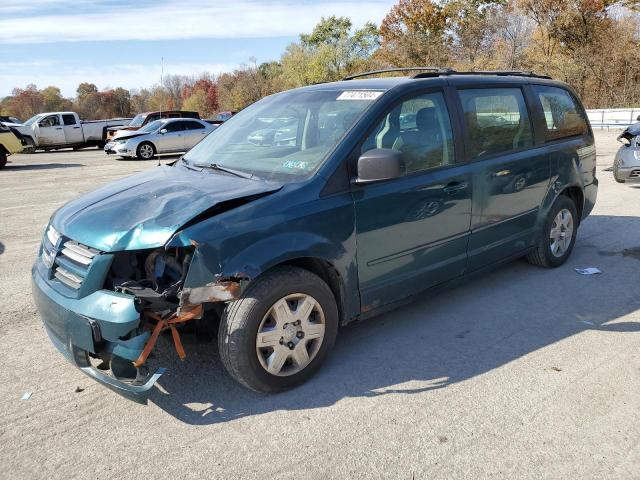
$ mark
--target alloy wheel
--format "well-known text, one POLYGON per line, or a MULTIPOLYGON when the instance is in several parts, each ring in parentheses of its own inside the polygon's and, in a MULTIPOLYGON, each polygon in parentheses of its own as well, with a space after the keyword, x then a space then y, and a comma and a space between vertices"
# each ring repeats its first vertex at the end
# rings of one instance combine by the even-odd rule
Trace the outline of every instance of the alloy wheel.
POLYGON ((145 144, 140 147, 140 154, 144 159, 148 159, 153 157, 153 152, 154 154, 153 148, 150 144, 145 144))

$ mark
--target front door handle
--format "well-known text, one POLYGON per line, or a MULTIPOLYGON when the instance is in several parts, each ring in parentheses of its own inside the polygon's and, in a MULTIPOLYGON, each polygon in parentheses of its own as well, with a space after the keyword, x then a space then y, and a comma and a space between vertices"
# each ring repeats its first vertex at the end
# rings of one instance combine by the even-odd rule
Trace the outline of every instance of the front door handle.
POLYGON ((452 195, 462 190, 464 190, 468 188, 468 183, 463 181, 453 181, 443 188, 443 191, 447 193, 448 194, 452 195))

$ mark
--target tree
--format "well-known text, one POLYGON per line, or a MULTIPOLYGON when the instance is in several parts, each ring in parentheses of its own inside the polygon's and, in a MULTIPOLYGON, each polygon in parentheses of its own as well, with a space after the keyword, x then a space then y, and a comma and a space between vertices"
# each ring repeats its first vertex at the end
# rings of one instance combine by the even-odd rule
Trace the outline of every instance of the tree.
POLYGON ((441 3, 433 0, 400 0, 391 10, 383 20, 380 27, 381 45, 380 56, 390 64, 402 67, 432 65, 446 65, 451 55, 451 46, 446 34, 447 24, 447 13, 441 3))
POLYGON ((20 118, 25 119, 37 114, 43 111, 44 101, 41 93, 34 84, 30 84, 24 89, 17 88, 12 91, 12 99, 13 113, 20 118))
POLYGON ((199 112, 202 117, 207 118, 213 116, 219 109, 217 84, 211 77, 203 76, 191 85, 187 85, 183 87, 182 97, 183 99, 182 108, 186 110, 191 110, 199 112))

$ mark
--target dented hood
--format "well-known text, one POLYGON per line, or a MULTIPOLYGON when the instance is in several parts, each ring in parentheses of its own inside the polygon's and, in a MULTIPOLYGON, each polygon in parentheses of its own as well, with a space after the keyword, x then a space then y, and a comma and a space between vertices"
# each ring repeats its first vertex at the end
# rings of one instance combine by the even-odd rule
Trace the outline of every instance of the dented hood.
POLYGON ((273 192, 281 188, 281 184, 246 179, 208 170, 200 172, 181 167, 162 166, 107 185, 66 204, 55 213, 52 219, 53 227, 67 237, 89 246, 105 252, 154 248, 163 246, 181 226, 198 215, 224 202, 273 192))

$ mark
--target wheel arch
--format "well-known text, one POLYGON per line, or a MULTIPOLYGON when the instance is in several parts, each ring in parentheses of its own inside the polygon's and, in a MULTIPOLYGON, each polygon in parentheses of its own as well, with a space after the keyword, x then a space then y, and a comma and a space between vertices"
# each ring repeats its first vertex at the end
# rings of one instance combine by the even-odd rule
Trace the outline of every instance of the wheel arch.
POLYGON ((580 223, 582 218, 584 206, 584 194, 581 188, 577 186, 569 186, 560 192, 559 196, 565 196, 571 199, 574 203, 576 207, 578 215, 578 224, 580 223))
POLYGON ((345 303, 344 282, 340 274, 330 262, 322 259, 311 257, 301 257, 290 259, 278 264, 267 270, 267 272, 281 266, 291 266, 303 269, 315 274, 319 277, 328 285, 332 292, 336 302, 340 323, 345 323, 345 303))

